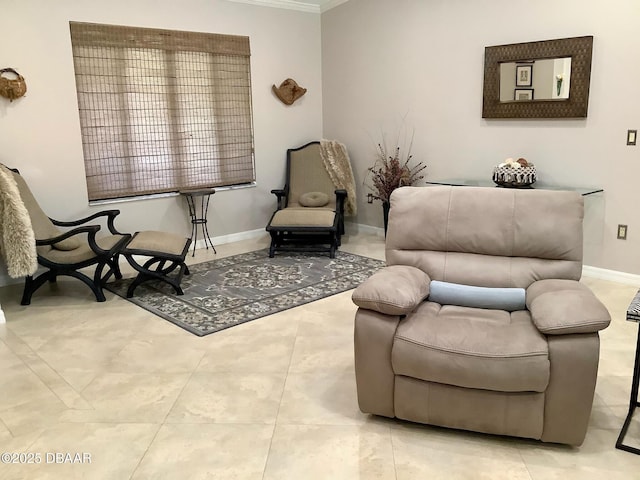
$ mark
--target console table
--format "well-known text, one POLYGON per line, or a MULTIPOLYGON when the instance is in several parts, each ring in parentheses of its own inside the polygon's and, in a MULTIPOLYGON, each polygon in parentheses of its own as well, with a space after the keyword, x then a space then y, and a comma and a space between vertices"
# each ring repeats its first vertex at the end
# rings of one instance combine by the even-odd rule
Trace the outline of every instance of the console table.
POLYGON ((591 195, 597 193, 604 192, 603 188, 597 187, 582 187, 568 186, 548 185, 543 183, 537 182, 532 185, 525 187, 503 187, 496 184, 491 180, 480 180, 458 179, 447 179, 443 180, 431 180, 424 182, 428 185, 462 186, 475 186, 484 187, 507 188, 533 189, 556 190, 574 191, 579 193, 583 196, 591 195))
POLYGON ((210 197, 215 193, 215 188, 205 188, 201 189, 183 190, 179 191, 180 195, 184 196, 187 201, 192 228, 191 238, 193 242, 193 252, 192 256, 195 256, 197 236, 197 225, 201 226, 206 248, 208 250, 210 244, 215 254, 217 253, 209 234, 207 226, 207 216, 210 197), (198 212, 196 203, 196 198, 200 198, 200 208, 198 212))
POLYGON ((640 291, 639 289, 627 310, 626 320, 638 323, 638 334, 637 338, 635 358, 629 409, 628 413, 616 443, 616 448, 636 454, 640 454, 640 449, 626 445, 623 442, 633 416, 635 409, 640 406, 638 399, 638 395, 640 379, 640 291))

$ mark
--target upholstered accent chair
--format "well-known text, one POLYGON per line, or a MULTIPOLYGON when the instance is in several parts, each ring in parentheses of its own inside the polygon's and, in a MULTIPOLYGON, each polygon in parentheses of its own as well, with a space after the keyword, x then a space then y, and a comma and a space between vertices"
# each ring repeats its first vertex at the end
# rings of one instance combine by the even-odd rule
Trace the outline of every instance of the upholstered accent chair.
POLYGON ((277 196, 277 207, 266 228, 271 237, 269 256, 273 257, 276 252, 290 250, 294 248, 298 250, 329 252, 331 258, 335 258, 335 252, 341 244, 341 237, 344 233, 345 201, 347 197, 347 191, 336 187, 323 163, 321 152, 321 142, 314 141, 300 147, 287 150, 286 180, 284 188, 270 191, 277 196))
POLYGON ((355 319, 355 366, 359 406, 363 412, 441 426, 580 446, 585 437, 593 401, 599 358, 599 331, 610 323, 609 312, 586 286, 580 282, 583 250, 582 226, 583 198, 575 192, 471 187, 402 187, 392 194, 386 249, 387 266, 369 278, 352 293, 358 308, 355 319), (476 290, 492 293, 494 288, 523 289, 522 306, 474 305, 476 290), (433 301, 434 284, 455 284, 459 290, 475 290, 473 295, 456 299, 457 304, 433 301))
POLYGON ((46 282, 55 282, 58 276, 69 276, 84 282, 92 291, 99 303, 105 301, 103 286, 112 274, 117 278, 122 278, 118 263, 118 254, 131 236, 118 231, 114 225, 115 217, 119 214, 119 210, 105 210, 75 221, 60 221, 49 218, 41 208, 24 179, 17 170, 13 170, 13 176, 22 200, 29 214, 35 236, 38 265, 47 269, 36 276, 26 275, 21 305, 29 305, 34 292, 46 282), (103 219, 109 231, 108 235, 98 236, 101 225, 88 222, 99 222, 103 219), (95 267, 91 276, 81 270, 87 267, 95 267), (72 229, 62 230, 57 227, 66 227, 72 229))

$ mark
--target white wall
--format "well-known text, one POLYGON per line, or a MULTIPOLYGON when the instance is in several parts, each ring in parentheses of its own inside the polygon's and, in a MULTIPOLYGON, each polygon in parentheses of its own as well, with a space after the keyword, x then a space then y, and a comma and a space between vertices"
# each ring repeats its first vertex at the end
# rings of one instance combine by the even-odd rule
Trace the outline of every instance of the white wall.
MULTIPOLYGON (((508 157, 525 157, 537 164, 541 179, 549 183, 604 186, 606 194, 586 200, 587 265, 640 274, 640 211, 636 206, 636 179, 640 177, 640 147, 625 146, 626 130, 640 128, 640 102, 637 92, 640 64, 635 61, 640 44, 636 29, 640 14, 638 0, 574 0, 552 1, 496 0, 481 2, 462 0, 351 0, 320 15, 216 0, 116 0, 104 1, 62 0, 3 0, 0 27, 5 41, 0 42, 0 68, 12 66, 25 76, 29 89, 26 97, 10 103, 0 98, 0 162, 20 168, 49 215, 67 219, 98 210, 87 203, 68 24, 70 20, 243 35, 250 35, 258 188, 216 193, 209 216, 214 236, 263 229, 275 204, 268 190, 281 186, 284 176, 284 150, 322 136, 342 140, 349 147, 359 188, 383 130, 391 142, 401 127, 417 132, 412 153, 428 164, 429 179, 453 177, 488 178, 494 164, 508 157), (594 46, 589 115, 585 120, 485 120, 481 119, 484 46, 584 35, 594 35, 594 46), (285 107, 272 95, 271 86, 291 76, 309 92, 291 107, 285 107), (630 225, 628 241, 615 240, 618 223, 630 225)), ((188 233, 185 207, 178 197, 121 203, 111 206, 123 210, 118 224, 124 230, 160 229, 188 233)), ((360 187, 358 223, 381 226, 381 206, 365 204, 366 189, 360 187)))
MULTIPOLYGON (((210 231, 214 237, 264 228, 275 207, 275 197, 269 193, 271 189, 283 187, 286 149, 322 138, 322 116, 320 15, 216 0, 113 0, 97 1, 75 0, 1 0, 0 30, 4 39, 0 44, 0 68, 13 67, 25 77, 29 88, 26 96, 11 103, 0 97, 0 162, 20 169, 43 208, 52 218, 74 219, 101 208, 88 206, 68 21, 77 21, 250 36, 257 188, 219 192, 213 197, 209 214, 210 231), (271 85, 278 85, 289 76, 309 91, 291 107, 283 105, 272 93, 271 85)), ((190 229, 184 200, 178 197, 120 203, 102 208, 119 208, 122 212, 117 224, 123 231, 160 230, 188 233, 190 229)))
MULTIPOLYGON (((383 130, 391 139, 402 125, 417 132, 413 147, 415 158, 428 163, 428 177, 435 180, 450 177, 490 178, 493 165, 508 157, 525 157, 536 164, 541 179, 548 183, 605 187, 605 194, 586 199, 586 265, 640 274, 640 212, 637 193, 640 174, 640 147, 626 147, 626 130, 640 128, 640 99, 638 92, 640 37, 636 32, 640 17, 639 0, 540 0, 535 2, 520 0, 496 0, 477 2, 462 0, 352 0, 322 14, 323 111, 324 137, 341 139, 349 148, 359 184, 374 158, 374 148, 383 130), (485 120, 481 118, 484 47, 488 46, 577 36, 594 35, 593 61, 588 118, 581 120, 485 120), (630 225, 628 241, 615 240, 618 223, 630 225)), ((358 223, 379 226, 383 224, 380 203, 366 204, 366 188, 360 188, 358 223)))

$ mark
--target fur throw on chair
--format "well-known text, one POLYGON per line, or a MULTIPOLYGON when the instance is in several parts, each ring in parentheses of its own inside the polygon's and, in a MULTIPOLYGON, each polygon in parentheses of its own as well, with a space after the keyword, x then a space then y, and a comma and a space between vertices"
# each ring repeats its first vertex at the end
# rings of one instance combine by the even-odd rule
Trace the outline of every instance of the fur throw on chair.
POLYGON ((338 189, 343 189, 347 191, 347 196, 345 206, 345 214, 352 216, 357 213, 356 191, 355 182, 349 156, 344 145, 336 141, 324 140, 320 140, 320 151, 323 162, 331 180, 338 189))
POLYGON ((8 168, 0 163, 0 252, 7 267, 9 277, 18 278, 34 274, 37 269, 37 259, 35 237, 29 215, 22 200, 12 173, 8 168))

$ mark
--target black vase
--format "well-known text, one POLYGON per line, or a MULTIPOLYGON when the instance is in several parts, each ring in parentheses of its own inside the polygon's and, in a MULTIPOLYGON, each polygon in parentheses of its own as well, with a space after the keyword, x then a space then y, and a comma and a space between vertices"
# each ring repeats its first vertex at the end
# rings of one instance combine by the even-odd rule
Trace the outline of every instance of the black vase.
POLYGON ((386 238, 388 223, 388 218, 390 206, 390 203, 388 202, 383 201, 382 204, 383 214, 384 230, 385 236, 386 238))

